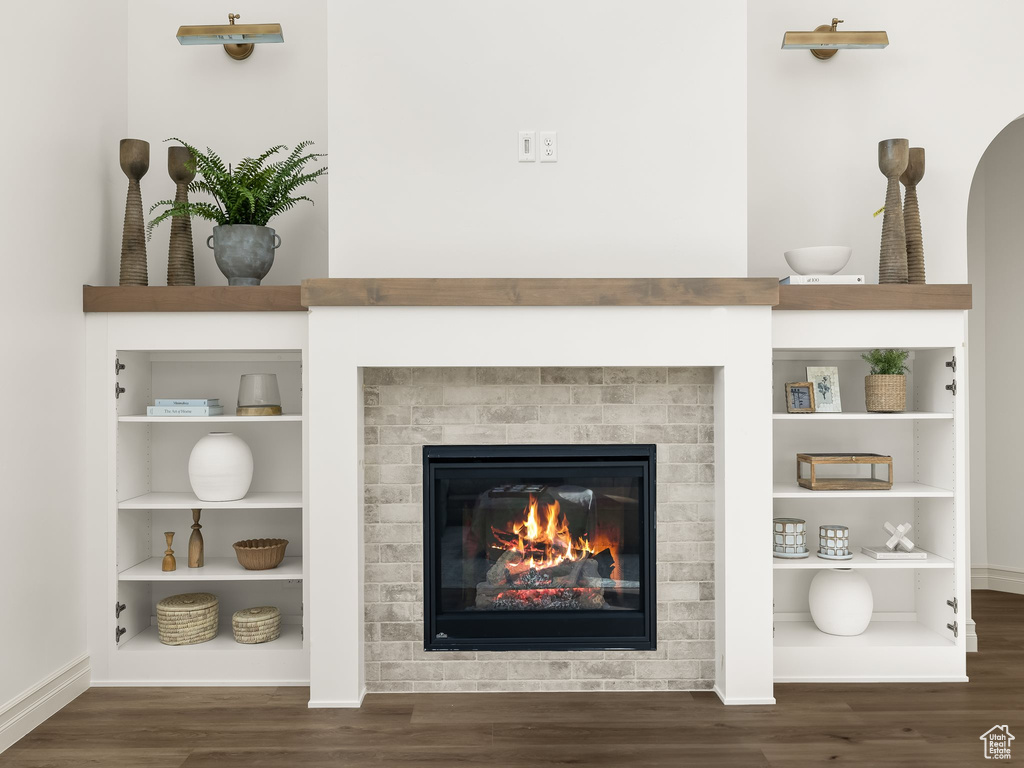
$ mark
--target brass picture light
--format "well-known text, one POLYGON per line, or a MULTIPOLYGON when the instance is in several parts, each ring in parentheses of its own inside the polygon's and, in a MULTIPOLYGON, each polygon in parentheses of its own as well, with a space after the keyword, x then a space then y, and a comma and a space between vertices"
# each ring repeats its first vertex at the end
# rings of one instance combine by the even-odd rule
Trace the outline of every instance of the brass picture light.
POLYGON ((244 60, 251 55, 256 43, 284 43, 283 32, 280 24, 235 24, 235 20, 241 18, 240 14, 229 13, 227 25, 199 25, 179 27, 176 37, 181 45, 196 45, 221 44, 230 57, 237 60, 244 60))
POLYGON ((817 59, 826 60, 832 57, 840 49, 856 49, 885 48, 889 43, 886 31, 837 31, 837 25, 845 22, 841 19, 833 18, 830 25, 820 25, 812 31, 785 31, 782 49, 808 49, 817 59))

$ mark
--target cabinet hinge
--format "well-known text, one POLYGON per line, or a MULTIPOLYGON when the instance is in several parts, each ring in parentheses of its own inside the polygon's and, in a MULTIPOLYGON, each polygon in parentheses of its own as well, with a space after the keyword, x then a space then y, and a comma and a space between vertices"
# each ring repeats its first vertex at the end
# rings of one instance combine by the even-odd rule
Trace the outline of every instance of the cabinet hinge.
POLYGON ((125 370, 126 366, 125 364, 120 363, 119 358, 115 358, 115 364, 114 368, 115 372, 115 376, 119 375, 120 371, 125 370))
POLYGON ((946 361, 945 364, 946 367, 951 368, 953 373, 956 373, 957 369, 957 360, 955 354, 950 361, 946 361))
POLYGON ((115 382, 114 392, 115 394, 115 399, 119 399, 120 395, 121 394, 126 392, 126 389, 115 382))
POLYGON ((953 633, 955 638, 958 638, 958 622, 954 620, 955 621, 946 625, 949 630, 953 633))
POLYGON ((952 608, 954 612, 954 614, 958 614, 958 599, 955 597, 950 600, 946 600, 946 604, 952 608))
POLYGON ((955 378, 952 383, 945 386, 945 389, 949 391, 955 396, 957 395, 957 383, 955 378))
POLYGON ((126 629, 116 625, 115 632, 115 643, 118 644, 122 635, 126 633, 126 629))
POLYGON ((122 603, 115 601, 115 618, 119 618, 122 612, 126 609, 126 605, 122 603))

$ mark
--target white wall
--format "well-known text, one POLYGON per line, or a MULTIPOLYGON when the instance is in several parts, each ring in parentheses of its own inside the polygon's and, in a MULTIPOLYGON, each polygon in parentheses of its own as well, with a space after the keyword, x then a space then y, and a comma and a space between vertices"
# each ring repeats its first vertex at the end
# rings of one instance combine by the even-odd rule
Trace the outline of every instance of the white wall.
POLYGON ((695 1, 551 0, 350 0, 330 5, 330 130, 335 172, 331 178, 331 276, 743 276, 746 263, 745 127, 744 0, 695 1), (558 164, 517 163, 517 132, 521 129, 558 130, 558 164))
MULTIPOLYGON (((877 167, 877 141, 899 136, 927 149, 927 171, 919 189, 929 283, 967 281, 966 238, 968 195, 977 164, 992 137, 1024 110, 1024 96, 1018 86, 1024 74, 1024 49, 1016 43, 1017 32, 1024 21, 1024 4, 984 0, 965 4, 949 0, 900 2, 873 0, 826 6, 818 0, 748 1, 748 151, 750 275, 759 276, 786 274, 783 252, 792 247, 833 243, 853 245, 854 254, 847 272, 867 274, 869 282, 876 280, 882 216, 872 219, 872 213, 884 204, 885 180, 877 167), (806 51, 781 51, 783 33, 829 23, 833 14, 845 19, 847 30, 886 29, 891 45, 885 50, 841 51, 829 61, 816 60, 806 51)), ((706 65, 718 67, 721 55, 706 65)))
POLYGON ((978 167, 970 190, 967 229, 968 278, 972 285, 973 309, 968 316, 969 387, 968 416, 969 442, 968 450, 970 529, 970 552, 972 567, 985 566, 988 562, 987 496, 986 395, 986 219, 987 165, 989 156, 987 152, 978 167))
MULTIPOLYGON (((979 389, 976 351, 972 353, 973 409, 978 407, 977 400, 982 397, 987 402, 980 414, 976 409, 972 414, 972 429, 984 424, 984 466, 987 477, 984 507, 987 520, 987 557, 974 565, 1015 572, 1017 581, 1024 579, 1024 519, 1018 484, 1021 433, 1024 428, 1024 401, 1013 395, 1015 383, 1024 379, 1024 358, 1020 353, 1020 336, 1024 321, 1020 287, 1024 282, 1024 262, 1021 258, 1021 244, 1024 238, 1024 120, 1012 123, 995 138, 985 155, 979 181, 984 184, 985 243, 981 259, 971 253, 971 280, 984 285, 972 315, 972 334, 977 316, 984 317, 984 350, 983 389, 979 389)), ((972 462, 976 468, 972 478, 972 487, 978 476, 978 456, 972 451, 972 462)))
MULTIPOLYGON (((0 615, 4 626, 0 666, 0 724, 5 710, 42 681, 86 653, 83 544, 86 524, 82 494, 84 483, 84 322, 81 310, 81 284, 102 282, 111 251, 120 248, 96 192, 118 182, 117 150, 107 139, 125 117, 117 48, 98 41, 124 38, 120 3, 90 4, 59 0, 45 8, 49 44, 32 34, 9 34, 0 48, 0 71, 4 72, 4 105, 0 126, 6 148, 0 198, 4 251, 0 299, 4 367, 0 382, 0 402, 7 404, 0 442, 0 484, 3 488, 3 556, 0 561, 0 615)), ((4 21, 13 29, 28 29, 42 22, 39 6, 7 3, 4 21)))
MULTIPOLYGON (((127 137, 145 139, 151 143, 151 168, 141 183, 147 219, 151 203, 174 196, 174 186, 168 175, 165 138, 177 136, 201 148, 211 146, 227 162, 234 162, 278 144, 292 145, 307 138, 315 141, 314 151, 327 152, 327 0, 249 0, 242 6, 221 6, 202 0, 152 0, 128 4, 125 39, 110 44, 119 51, 125 71, 117 83, 105 83, 127 102, 126 119, 109 138, 116 170, 120 177, 110 189, 113 224, 121 227, 127 182, 116 166, 117 140, 127 137), (286 43, 258 46, 251 57, 243 61, 231 60, 220 46, 181 46, 174 36, 180 25, 226 23, 229 9, 241 13, 240 23, 281 22, 286 43)), ((306 187, 316 206, 303 203, 271 222, 283 241, 265 284, 295 284, 305 277, 327 276, 327 182, 306 187)), ((197 219, 193 221, 197 285, 227 285, 205 243, 214 223, 197 219)), ((166 285, 167 253, 170 223, 159 225, 148 247, 150 285, 166 285)), ((117 284, 120 240, 107 263, 107 284, 117 284)), ((344 156, 339 154, 336 168, 343 172, 344 156)))

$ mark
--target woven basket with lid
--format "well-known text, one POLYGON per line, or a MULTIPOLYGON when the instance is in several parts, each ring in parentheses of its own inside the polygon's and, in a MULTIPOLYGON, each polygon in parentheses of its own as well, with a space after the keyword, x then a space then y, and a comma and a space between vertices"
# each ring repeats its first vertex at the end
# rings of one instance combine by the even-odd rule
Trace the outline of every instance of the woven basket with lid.
POLYGON ((236 642, 246 644, 253 644, 269 642, 279 638, 281 631, 281 618, 279 608, 272 606, 260 606, 241 610, 234 613, 232 617, 232 628, 236 642))
POLYGON ((157 618, 158 634, 160 642, 167 645, 188 645, 206 642, 215 638, 218 632, 219 602, 215 595, 208 593, 186 593, 167 597, 157 603, 157 618))

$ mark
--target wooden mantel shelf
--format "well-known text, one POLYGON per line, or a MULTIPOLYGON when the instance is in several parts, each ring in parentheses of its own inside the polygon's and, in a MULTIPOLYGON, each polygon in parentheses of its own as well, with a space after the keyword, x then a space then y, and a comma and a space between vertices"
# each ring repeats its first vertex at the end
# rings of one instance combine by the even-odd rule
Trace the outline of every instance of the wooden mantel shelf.
POLYGON ((214 286, 94 286, 84 285, 83 290, 83 312, 208 312, 263 311, 308 311, 300 302, 300 289, 299 285, 244 287, 214 286))
POLYGON ((718 306, 749 305, 772 306, 778 302, 778 280, 770 278, 407 278, 371 279, 326 278, 303 280, 301 301, 306 307, 327 306, 671 306, 718 306))
POLYGON ((967 310, 972 308, 972 286, 968 284, 933 284, 929 285, 886 284, 882 285, 812 285, 780 286, 780 300, 774 310, 967 310))

